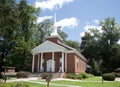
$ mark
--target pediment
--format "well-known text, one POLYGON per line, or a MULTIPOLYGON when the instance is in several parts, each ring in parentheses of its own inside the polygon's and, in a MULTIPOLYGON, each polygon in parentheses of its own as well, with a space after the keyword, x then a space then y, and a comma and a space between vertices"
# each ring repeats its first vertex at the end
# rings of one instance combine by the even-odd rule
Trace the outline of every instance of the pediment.
POLYGON ((44 42, 33 49, 32 48, 32 53, 37 54, 35 53, 46 52, 56 52, 63 51, 67 51, 67 49, 57 44, 47 40, 47 41, 44 42))

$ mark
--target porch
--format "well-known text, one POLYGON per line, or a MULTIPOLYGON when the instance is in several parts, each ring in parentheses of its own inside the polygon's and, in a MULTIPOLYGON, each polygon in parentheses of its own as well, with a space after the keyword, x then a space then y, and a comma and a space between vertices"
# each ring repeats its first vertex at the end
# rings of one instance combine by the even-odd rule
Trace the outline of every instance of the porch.
POLYGON ((43 52, 35 54, 33 54, 32 67, 32 72, 67 72, 67 53, 62 51, 60 52, 43 52))

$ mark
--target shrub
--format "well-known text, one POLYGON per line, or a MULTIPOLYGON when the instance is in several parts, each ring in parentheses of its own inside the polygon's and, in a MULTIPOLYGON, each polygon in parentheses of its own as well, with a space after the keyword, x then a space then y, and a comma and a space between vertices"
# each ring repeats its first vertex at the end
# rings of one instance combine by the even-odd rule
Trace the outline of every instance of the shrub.
POLYGON ((16 85, 11 85, 11 87, 29 87, 29 85, 24 83, 20 83, 22 82, 18 83, 14 84, 16 85))
POLYGON ((76 79, 81 79, 79 80, 83 79, 82 76, 82 75, 78 74, 77 76, 76 74, 76 79))
POLYGON ((79 75, 81 75, 83 79, 88 78, 89 78, 89 75, 86 73, 82 73, 79 75))
POLYGON ((51 73, 43 73, 42 75, 41 73, 41 78, 43 79, 47 79, 45 78, 48 77, 53 78, 53 74, 51 73))
POLYGON ((82 73, 76 75, 72 73, 67 73, 66 78, 77 79, 83 79, 91 77, 93 77, 93 75, 92 74, 82 73))
POLYGON ((76 75, 72 73, 67 73, 66 77, 68 78, 75 79, 76 77, 76 75))
POLYGON ((109 81, 114 81, 115 79, 115 75, 112 73, 107 73, 103 75, 103 79, 109 81))
POLYGON ((20 78, 29 78, 27 77, 31 74, 30 73, 25 71, 21 71, 17 73, 17 77, 20 78))

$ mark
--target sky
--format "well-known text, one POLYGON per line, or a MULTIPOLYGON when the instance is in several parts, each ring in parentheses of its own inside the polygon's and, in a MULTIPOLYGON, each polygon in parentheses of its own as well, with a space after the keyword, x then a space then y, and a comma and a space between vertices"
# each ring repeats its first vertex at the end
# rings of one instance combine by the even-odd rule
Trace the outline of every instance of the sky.
POLYGON ((56 11, 56 21, 57 21, 56 25, 58 26, 62 26, 62 31, 64 31, 68 36, 68 38, 66 39, 71 40, 81 42, 81 38, 88 29, 88 28, 93 27, 95 27, 100 28, 99 24, 99 20, 100 21, 106 18, 111 17, 115 17, 117 23, 120 24, 120 0, 28 0, 28 3, 33 5, 37 8, 39 7, 41 8, 40 17, 38 17, 38 22, 41 22, 47 19, 49 19, 53 20, 54 18, 54 14, 56 11))

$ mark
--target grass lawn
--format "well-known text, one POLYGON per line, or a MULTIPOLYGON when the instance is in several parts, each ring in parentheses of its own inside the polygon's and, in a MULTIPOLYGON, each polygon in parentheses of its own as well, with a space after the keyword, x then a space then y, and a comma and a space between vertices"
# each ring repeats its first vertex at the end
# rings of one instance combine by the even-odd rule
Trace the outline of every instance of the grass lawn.
MULTIPOLYGON (((50 84, 54 84, 69 85, 79 86, 86 87, 120 87, 120 82, 114 81, 107 81, 103 82, 103 83, 102 85, 101 78, 102 77, 91 77, 93 78, 89 78, 84 80, 77 81, 63 80, 58 80, 50 82, 50 84)), ((30 86, 28 87, 46 87, 46 85, 44 84, 33 83, 29 82, 24 82, 30 86)), ((16 82, 12 83, 6 83, 7 86, 3 86, 6 87, 11 87, 12 84, 16 84, 16 82)), ((71 87, 69 86, 62 86, 50 85, 50 87, 71 87)), ((35 81, 31 81, 34 82, 46 82, 44 81, 37 80, 35 81)))
MULTIPOLYGON (((25 82, 24 83, 29 85, 29 87, 46 87, 46 85, 42 84, 33 83, 25 82)), ((11 87, 11 85, 13 85, 17 83, 15 82, 11 83, 7 83, 5 84, 3 83, 4 86, 1 86, 1 82, 0 84, 0 87, 11 87)), ((49 86, 52 87, 62 87, 60 86, 49 86)), ((66 86, 61 86, 64 87, 66 86)))
POLYGON ((102 81, 102 77, 100 76, 94 76, 96 77, 92 77, 82 80, 85 81, 102 81))
MULTIPOLYGON (((62 84, 66 85, 64 84, 69 85, 67 84, 76 86, 89 87, 120 87, 120 82, 104 82, 103 84, 100 82, 75 82, 71 81, 73 82, 69 81, 55 81, 51 83, 62 84)), ((28 87, 46 87, 46 85, 34 83, 26 83, 30 86, 28 87)), ((7 86, 4 87, 11 87, 12 84, 16 84, 14 83, 7 83, 7 86)), ((51 85, 50 87, 67 87, 65 86, 55 86, 51 85)))
POLYGON ((66 84, 78 86, 87 87, 120 87, 120 82, 112 81, 108 82, 104 82, 103 84, 100 82, 92 82, 80 81, 81 82, 75 81, 77 82, 73 81, 65 81, 61 80, 63 81, 54 81, 51 83, 62 84, 66 84))

